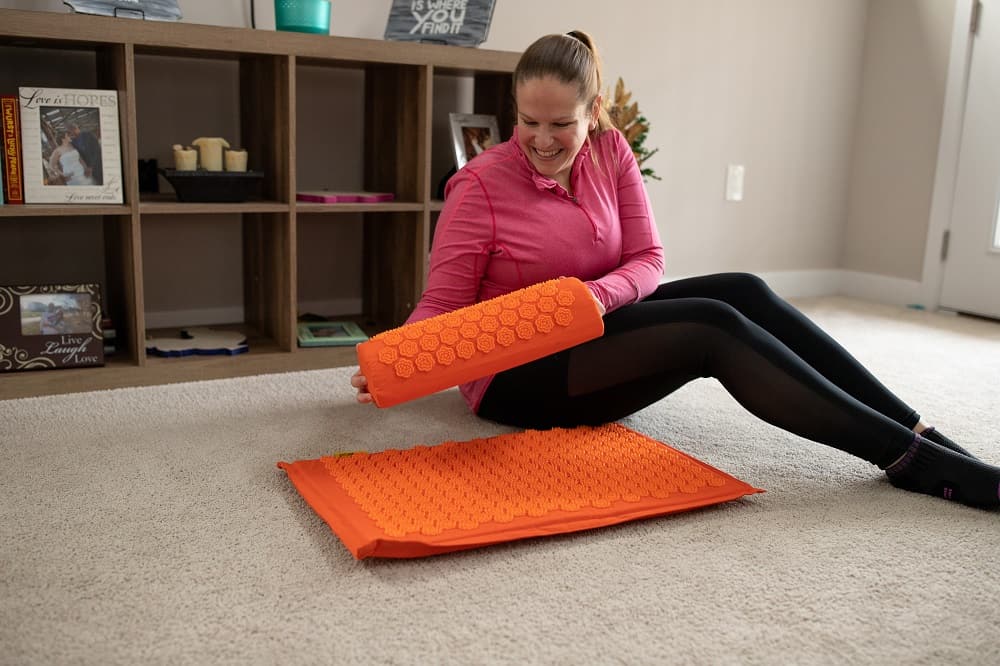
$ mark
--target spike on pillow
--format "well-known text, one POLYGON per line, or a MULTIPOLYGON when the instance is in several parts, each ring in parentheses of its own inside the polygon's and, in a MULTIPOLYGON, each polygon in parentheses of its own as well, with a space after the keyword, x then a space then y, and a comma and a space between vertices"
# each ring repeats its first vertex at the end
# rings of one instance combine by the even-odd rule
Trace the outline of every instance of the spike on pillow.
POLYGON ((360 367, 368 382, 368 388, 377 406, 388 407, 512 368, 601 336, 604 330, 602 316, 588 288, 577 278, 561 278, 537 284, 445 314, 409 324, 377 335, 357 347, 360 367))

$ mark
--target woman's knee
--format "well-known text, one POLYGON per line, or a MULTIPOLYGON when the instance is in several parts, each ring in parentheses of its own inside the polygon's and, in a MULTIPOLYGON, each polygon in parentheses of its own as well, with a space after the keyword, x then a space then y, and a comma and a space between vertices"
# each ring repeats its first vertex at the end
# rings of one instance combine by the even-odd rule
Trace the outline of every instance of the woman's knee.
POLYGON ((724 274, 732 289, 744 294, 755 295, 773 296, 774 292, 763 278, 753 273, 737 272, 724 274))
POLYGON ((690 299, 691 309, 688 314, 690 321, 707 325, 730 332, 745 327, 747 320, 738 308, 731 304, 718 299, 706 298, 690 299))

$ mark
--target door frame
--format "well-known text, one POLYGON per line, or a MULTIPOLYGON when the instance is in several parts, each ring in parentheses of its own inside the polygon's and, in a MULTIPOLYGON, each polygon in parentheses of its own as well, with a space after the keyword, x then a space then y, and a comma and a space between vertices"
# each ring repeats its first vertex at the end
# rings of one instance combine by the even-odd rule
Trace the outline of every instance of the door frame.
POLYGON ((944 277, 944 267, 941 258, 945 231, 950 228, 956 185, 972 55, 973 39, 970 28, 975 0, 956 0, 941 128, 921 282, 921 297, 925 307, 931 310, 939 310, 944 277))

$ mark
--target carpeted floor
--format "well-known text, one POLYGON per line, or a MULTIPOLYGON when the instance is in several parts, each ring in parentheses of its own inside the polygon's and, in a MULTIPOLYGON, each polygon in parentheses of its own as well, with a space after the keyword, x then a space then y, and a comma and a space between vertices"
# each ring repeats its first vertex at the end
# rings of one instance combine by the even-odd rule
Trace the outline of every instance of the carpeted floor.
MULTIPOLYGON (((742 410, 713 380, 698 381, 623 422, 769 492, 714 508, 569 535, 530 540, 419 560, 355 560, 307 506, 275 463, 361 448, 372 450, 492 435, 507 431, 469 415, 455 390, 383 411, 353 403, 348 368, 0 402, 0 662, 7 664, 366 664, 370 663, 745 664, 997 664, 1000 654, 1000 515, 893 489, 875 467, 763 424, 742 410)), ((993 463, 1000 463, 1000 324, 826 297, 800 305, 943 431, 993 463)))

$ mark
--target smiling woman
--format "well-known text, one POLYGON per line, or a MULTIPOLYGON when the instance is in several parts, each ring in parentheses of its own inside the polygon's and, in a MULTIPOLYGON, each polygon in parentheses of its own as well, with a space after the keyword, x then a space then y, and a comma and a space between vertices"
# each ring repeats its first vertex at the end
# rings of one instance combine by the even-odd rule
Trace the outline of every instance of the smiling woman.
MULTIPOLYGON (((714 377, 748 412, 784 430, 857 456, 883 469, 894 486, 988 509, 1000 507, 1000 468, 981 461, 921 420, 920 415, 881 383, 846 350, 754 275, 738 273, 716 274, 662 283, 663 251, 638 163, 626 137, 611 125, 602 105, 600 62, 590 37, 579 31, 543 37, 527 48, 515 70, 513 82, 518 121, 512 139, 480 154, 448 181, 445 202, 435 232, 426 289, 407 323, 420 322, 559 277, 577 277, 604 316, 604 335, 560 351, 462 384, 461 391, 471 409, 484 418, 516 427, 541 429, 610 423, 644 409, 697 378, 714 377)), ((373 402, 366 375, 359 371, 352 379, 360 402, 373 402)), ((494 347, 488 334, 483 349, 494 347)))

